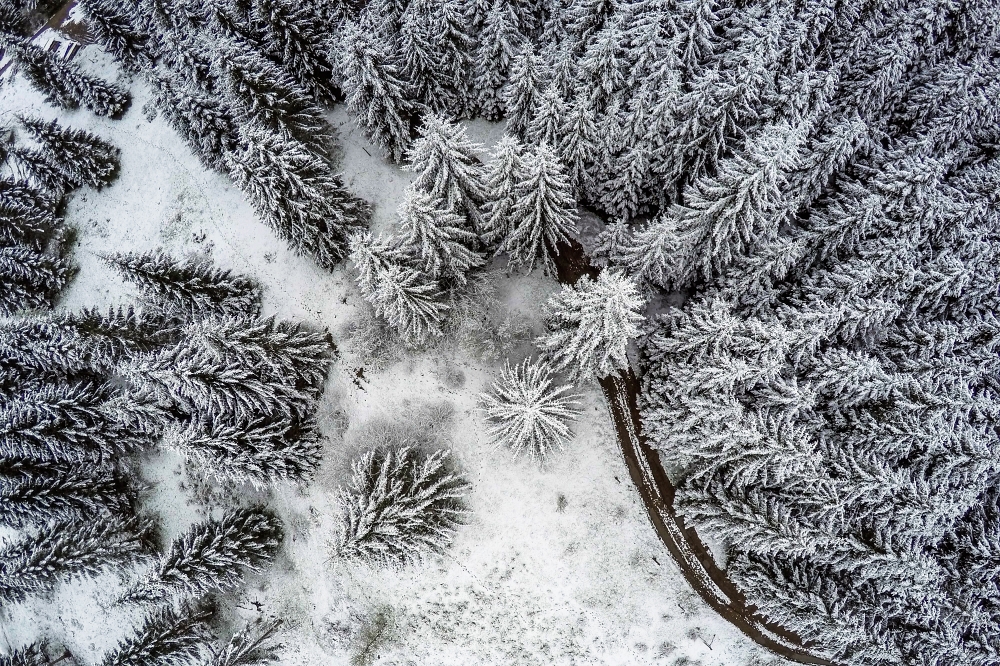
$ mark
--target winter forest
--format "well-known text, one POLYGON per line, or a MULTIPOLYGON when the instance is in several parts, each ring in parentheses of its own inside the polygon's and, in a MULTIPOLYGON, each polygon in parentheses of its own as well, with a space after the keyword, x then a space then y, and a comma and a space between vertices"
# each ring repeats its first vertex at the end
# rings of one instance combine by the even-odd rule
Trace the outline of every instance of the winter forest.
POLYGON ((1000 156, 1000 2, 992 0, 51 0, 0 0, 0 666, 399 666, 501 664, 1000 666, 1000 156))

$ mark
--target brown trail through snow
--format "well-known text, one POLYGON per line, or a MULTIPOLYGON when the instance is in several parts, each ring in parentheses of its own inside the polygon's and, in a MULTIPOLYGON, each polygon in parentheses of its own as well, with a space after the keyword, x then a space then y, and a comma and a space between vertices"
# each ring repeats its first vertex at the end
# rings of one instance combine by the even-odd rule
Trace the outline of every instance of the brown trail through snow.
MULTIPOLYGON (((716 563, 694 528, 685 526, 684 519, 673 510, 675 489, 664 471, 657 452, 650 447, 642 433, 637 401, 641 384, 631 367, 626 372, 600 379, 600 383, 615 427, 619 444, 631 478, 641 497, 652 525, 691 587, 718 613, 758 644, 787 659, 804 664, 832 665, 830 661, 811 654, 809 646, 796 634, 761 617, 716 563)), ((595 278, 599 271, 590 264, 582 246, 574 240, 571 245, 560 244, 556 263, 558 280, 564 284, 573 284, 585 274, 595 278)))

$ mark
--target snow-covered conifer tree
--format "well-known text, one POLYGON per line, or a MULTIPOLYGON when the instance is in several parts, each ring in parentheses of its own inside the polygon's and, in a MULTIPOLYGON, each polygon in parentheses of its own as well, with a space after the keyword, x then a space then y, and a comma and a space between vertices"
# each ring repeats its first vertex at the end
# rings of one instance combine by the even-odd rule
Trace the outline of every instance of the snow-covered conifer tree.
POLYGON ((40 144, 52 163, 64 176, 68 181, 77 185, 87 185, 98 189, 111 183, 117 174, 119 167, 119 150, 107 141, 89 132, 61 126, 56 120, 46 122, 37 118, 19 116, 20 122, 36 141, 40 144))
POLYGON ((151 64, 153 60, 149 36, 137 29, 128 12, 121 5, 117 5, 108 0, 84 0, 80 4, 86 16, 88 29, 92 31, 98 42, 115 58, 130 70, 137 70, 151 64))
POLYGON ((260 508, 228 510, 219 520, 210 519, 192 526, 172 542, 168 550, 153 566, 152 570, 128 589, 123 596, 124 601, 157 603, 170 598, 196 599, 210 592, 230 590, 239 585, 245 571, 259 572, 274 559, 283 537, 281 520, 268 511, 260 508))
POLYGON ((342 521, 336 552, 342 557, 389 564, 404 564, 418 559, 427 554, 441 551, 448 546, 465 513, 462 498, 470 485, 449 470, 450 460, 447 452, 439 451, 428 456, 421 455, 411 449, 404 448, 399 450, 373 451, 367 453, 354 463, 351 485, 340 494, 342 521))
POLYGON ((536 345, 557 369, 569 371, 573 376, 583 378, 604 377, 628 367, 627 344, 639 336, 639 323, 644 319, 641 312, 643 301, 634 282, 618 272, 604 269, 594 281, 585 275, 573 286, 566 285, 550 299, 547 305, 546 327, 548 332, 536 340, 536 345))
POLYGON ((464 8, 465 0, 436 0, 433 4, 432 24, 434 30, 433 51, 440 88, 427 102, 436 113, 447 113, 455 117, 465 117, 471 115, 478 100, 471 83, 474 72, 472 58, 475 53, 476 42, 464 8))
POLYGON ((446 108, 449 100, 448 90, 442 90, 441 75, 435 41, 439 30, 435 20, 436 3, 427 0, 409 0, 400 20, 398 39, 398 46, 395 52, 398 63, 398 77, 407 84, 404 97, 416 105, 426 107, 438 112, 446 108))
POLYGON ((439 116, 426 115, 419 131, 420 136, 413 144, 407 155, 409 162, 406 168, 419 174, 412 186, 429 193, 442 209, 448 209, 465 216, 475 230, 481 227, 480 208, 486 197, 483 168, 476 155, 481 146, 468 140, 464 128, 439 116))
POLYGON ((321 111, 310 98, 308 93, 296 83, 280 68, 244 42, 233 40, 216 51, 215 66, 221 72, 227 103, 250 124, 278 132, 287 140, 296 139, 319 154, 328 152, 327 144, 330 137, 330 129, 321 111))
POLYGON ((235 183, 243 191, 264 221, 298 253, 310 256, 325 268, 332 269, 346 253, 347 238, 356 229, 366 224, 370 211, 370 206, 347 191, 339 177, 330 173, 326 164, 303 145, 259 130, 250 130, 240 151, 226 155, 226 162, 235 183))
POLYGON ((517 200, 517 185, 527 179, 523 157, 526 148, 516 139, 505 134, 494 147, 491 161, 487 166, 485 185, 487 199, 483 207, 483 227, 480 235, 483 241, 491 248, 495 248, 513 231, 512 222, 512 213, 517 200))
POLYGON ((593 107, 589 104, 585 91, 577 88, 573 101, 564 116, 563 123, 559 130, 558 154, 566 165, 569 179, 578 192, 590 191, 592 185, 592 180, 587 167, 593 162, 601 144, 593 107))
POLYGON ((46 473, 28 466, 15 474, 6 474, 0 469, 0 522, 16 528, 107 513, 118 515, 128 515, 134 497, 121 476, 112 470, 75 466, 67 466, 55 473, 46 473))
POLYGON ((0 45, 15 63, 18 69, 36 89, 46 95, 47 101, 62 108, 74 109, 82 105, 98 115, 116 117, 122 114, 130 102, 130 94, 119 87, 83 73, 79 66, 62 59, 56 54, 29 43, 22 43, 10 37, 0 37, 0 45))
POLYGON ((510 71, 508 82, 504 92, 504 99, 508 121, 507 130, 513 137, 524 138, 530 122, 535 115, 542 91, 542 64, 531 43, 527 41, 514 61, 510 71))
POLYGON ((284 645, 273 640, 282 623, 280 619, 267 621, 260 619, 248 624, 242 629, 234 634, 226 644, 214 652, 211 662, 211 666, 263 666, 278 660, 278 653, 284 645))
POLYGON ((332 77, 334 69, 326 42, 321 18, 311 3, 298 3, 287 0, 254 0, 250 3, 252 10, 252 16, 263 28, 263 39, 280 57, 281 63, 301 87, 309 91, 319 103, 333 102, 338 93, 333 84, 332 77))
POLYGON ((164 72, 156 71, 149 77, 156 93, 157 106, 173 127, 192 148, 206 167, 225 171, 225 154, 236 150, 239 144, 238 124, 235 114, 220 96, 208 94, 164 72))
POLYGON ((66 192, 73 188, 64 173, 57 167, 49 153, 40 149, 21 146, 15 146, 8 152, 8 159, 14 166, 17 172, 23 180, 30 180, 38 187, 44 190, 57 199, 61 199, 66 192))
POLYGON ((478 242, 476 235, 466 227, 465 220, 450 208, 441 208, 439 202, 433 195, 411 186, 406 192, 404 200, 399 209, 402 236, 401 241, 403 248, 407 248, 408 253, 420 259, 421 270, 435 280, 441 279, 464 285, 468 271, 484 264, 484 258, 474 249, 478 242))
POLYGON ((33 533, 9 543, 0 553, 0 597, 8 603, 23 601, 28 595, 42 593, 52 589, 62 580, 92 576, 106 569, 125 566, 149 552, 150 523, 139 519, 108 516, 92 516, 81 519, 48 523, 33 533))
POLYGON ((557 148, 561 142, 561 130, 566 121, 566 107, 560 91, 553 85, 549 85, 540 97, 534 115, 529 123, 527 131, 527 137, 532 144, 546 144, 557 148))
POLYGON ((499 120, 506 110, 503 94, 512 62, 522 47, 523 37, 519 31, 517 17, 511 4, 505 0, 496 0, 485 17, 485 23, 479 35, 479 42, 474 63, 475 71, 475 88, 478 92, 478 113, 489 120, 499 120))
POLYGON ((311 331, 300 324, 277 320, 273 317, 255 318, 246 313, 242 315, 195 321, 183 330, 189 344, 206 348, 217 354, 236 357, 253 366, 262 377, 295 387, 299 391, 318 397, 326 380, 330 365, 335 353, 335 347, 329 333, 311 331))
POLYGON ((71 272, 69 264, 59 256, 37 251, 30 247, 17 245, 0 248, 0 313, 12 314, 20 310, 51 307, 53 300, 68 282, 71 272))
POLYGON ((146 617, 141 627, 131 635, 119 642, 118 646, 105 655, 99 666, 182 666, 202 657, 212 636, 208 623, 213 614, 212 610, 195 606, 184 605, 176 609, 168 607, 160 608, 146 617))
POLYGON ((449 306, 444 302, 440 285, 426 274, 411 265, 411 257, 401 247, 398 239, 374 239, 369 232, 354 237, 351 242, 351 261, 357 271, 356 280, 365 298, 372 306, 376 314, 394 327, 409 342, 419 344, 426 340, 428 335, 441 335, 441 322, 449 306))
POLYGON ((516 457, 522 451, 542 458, 555 448, 560 448, 572 437, 568 422, 576 418, 580 410, 578 400, 580 396, 573 394, 571 385, 555 383, 553 367, 544 361, 531 361, 526 359, 523 363, 513 366, 506 362, 499 378, 492 384, 491 391, 480 396, 481 409, 489 425, 489 433, 494 442, 511 449, 516 457))
POLYGON ((386 152, 390 159, 396 162, 400 162, 410 141, 410 119, 413 105, 405 93, 405 86, 383 48, 370 36, 354 25, 345 28, 343 53, 344 87, 348 110, 354 117, 366 138, 386 152))
POLYGON ((194 418, 171 436, 168 444, 194 459, 208 473, 218 478, 250 483, 262 488, 279 480, 297 481, 308 480, 314 473, 322 460, 322 445, 315 421, 310 417, 290 417, 279 415, 258 415, 247 420, 231 422, 218 418, 194 418))
POLYGON ((187 313, 241 316, 254 316, 259 313, 261 305, 261 287, 253 280, 213 266, 209 261, 192 258, 178 260, 160 250, 143 253, 118 253, 101 257, 127 281, 139 287, 146 295, 167 305, 187 313))
POLYGON ((547 273, 554 270, 553 255, 558 253, 558 242, 569 242, 570 236, 575 230, 578 217, 571 186, 563 168, 553 150, 545 144, 523 156, 526 177, 516 185, 516 200, 511 215, 510 231, 500 246, 500 251, 509 254, 509 266, 513 269, 526 266, 530 272, 539 260, 547 273))

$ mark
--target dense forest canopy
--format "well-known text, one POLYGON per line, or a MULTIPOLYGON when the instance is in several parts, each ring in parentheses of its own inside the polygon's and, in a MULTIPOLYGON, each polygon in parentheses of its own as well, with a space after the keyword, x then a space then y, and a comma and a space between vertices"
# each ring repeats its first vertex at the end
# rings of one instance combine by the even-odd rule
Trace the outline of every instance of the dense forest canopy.
MULTIPOLYGON (((95 36, 124 67, 147 77, 160 110, 208 167, 227 172, 278 236, 328 269, 350 255, 360 290, 378 315, 416 342, 436 335, 488 254, 507 254, 511 267, 552 269, 556 252, 576 231, 578 203, 597 211, 609 222, 595 243, 605 274, 561 295, 546 352, 578 375, 609 374, 625 366, 625 341, 635 334, 639 294, 680 293, 684 304, 642 323, 642 427, 673 473, 683 514, 726 546, 728 573, 764 615, 797 632, 825 656, 850 664, 1000 664, 1000 581, 999 278, 1000 3, 987 0, 310 0, 81 0, 95 36), (372 145, 418 174, 400 211, 402 234, 383 238, 363 232, 371 210, 335 175, 324 105, 342 101, 372 145), (486 166, 456 121, 476 117, 506 122, 506 133, 486 166)), ((0 433, 5 468, 76 480, 76 458, 105 460, 114 446, 138 447, 163 432, 228 473, 255 480, 306 476, 316 463, 312 410, 330 354, 323 337, 258 316, 259 294, 239 277, 158 254, 124 255, 107 260, 146 291, 155 308, 5 319, 0 354, 0 409, 29 411, 25 397, 87 412, 86 433, 53 437, 37 461, 19 448, 30 430, 0 433)), ((87 135, 28 120, 40 147, 7 146, 9 173, 0 183, 0 308, 6 315, 50 306, 71 275, 57 202, 80 183, 105 184, 116 168, 114 149, 87 135)), ((127 94, 16 38, 15 4, 8 0, 4 44, 21 71, 54 104, 116 117, 128 104, 127 94)), ((543 450, 564 437, 561 402, 549 389, 548 370, 506 369, 511 398, 492 406, 499 415, 541 399, 555 404, 514 447, 543 450)), ((130 490, 114 491, 122 471, 113 465, 85 482, 124 508, 130 490)), ((367 458, 357 469, 356 496, 394 469, 392 459, 367 458)), ((121 553, 142 549, 143 527, 129 522, 121 553)), ((81 490, 45 515, 78 515, 81 490)), ((344 528, 356 542, 358 518, 344 528)))

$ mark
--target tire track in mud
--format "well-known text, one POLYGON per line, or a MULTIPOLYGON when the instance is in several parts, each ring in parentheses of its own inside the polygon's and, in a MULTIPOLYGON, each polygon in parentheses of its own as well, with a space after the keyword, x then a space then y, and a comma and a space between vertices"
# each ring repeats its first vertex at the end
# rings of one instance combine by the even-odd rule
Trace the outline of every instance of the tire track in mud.
MULTIPOLYGON (((633 369, 629 369, 599 380, 616 431, 618 442, 632 481, 639 493, 653 527, 690 585, 709 606, 753 641, 780 656, 797 663, 832 666, 832 662, 811 653, 810 649, 816 647, 806 643, 795 633, 760 616, 736 586, 718 566, 709 550, 693 527, 686 526, 683 517, 678 515, 674 508, 675 489, 667 476, 657 453, 648 443, 642 432, 637 402, 641 384, 633 369)), ((579 242, 573 241, 572 245, 560 244, 556 262, 558 281, 563 284, 572 284, 585 275, 595 278, 600 270, 593 267, 579 242)))

